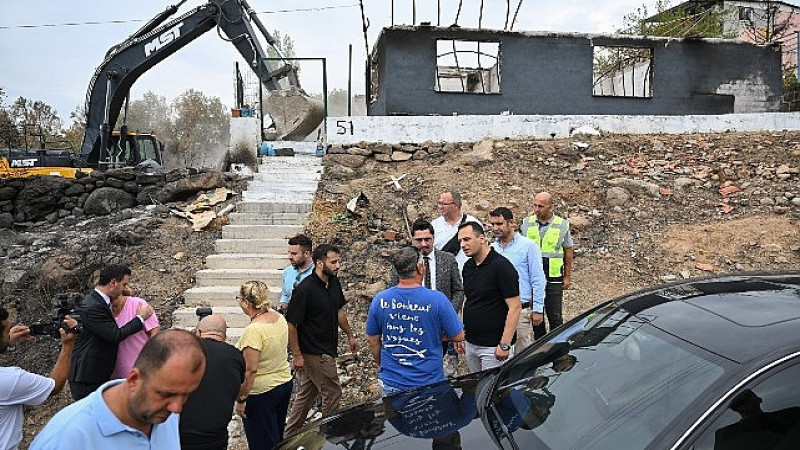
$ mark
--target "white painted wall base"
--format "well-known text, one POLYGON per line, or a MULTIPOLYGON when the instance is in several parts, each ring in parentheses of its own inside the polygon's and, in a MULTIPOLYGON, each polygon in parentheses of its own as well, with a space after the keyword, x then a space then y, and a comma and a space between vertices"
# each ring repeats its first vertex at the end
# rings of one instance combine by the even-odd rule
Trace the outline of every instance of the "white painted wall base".
POLYGON ((560 116, 497 116, 371 116, 331 117, 327 119, 328 143, 353 144, 361 141, 393 143, 406 142, 422 142, 429 140, 436 142, 474 142, 485 138, 498 139, 532 139, 563 138, 571 136, 573 130, 583 127, 591 127, 605 134, 676 134, 767 131, 800 130, 800 113, 772 113, 682 116, 584 116, 580 115, 560 116))

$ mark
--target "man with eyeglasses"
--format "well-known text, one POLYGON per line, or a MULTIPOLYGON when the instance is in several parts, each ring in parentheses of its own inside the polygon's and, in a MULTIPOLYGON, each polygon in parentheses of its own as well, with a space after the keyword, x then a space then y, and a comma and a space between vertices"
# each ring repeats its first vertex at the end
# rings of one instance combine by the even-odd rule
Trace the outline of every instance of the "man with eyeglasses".
POLYGON ((481 223, 478 219, 471 215, 462 212, 462 199, 460 194, 454 190, 449 190, 440 195, 438 203, 438 209, 441 215, 431 222, 434 229, 434 245, 436 249, 450 253, 455 256, 460 273, 467 258, 460 246, 457 235, 459 227, 464 223, 470 222, 481 223))
MULTIPOLYGON (((418 219, 411 226, 413 246, 419 249, 425 269, 422 285, 429 289, 436 290, 444 294, 450 302, 456 312, 460 311, 464 295, 462 282, 457 263, 454 256, 446 252, 434 248, 434 229, 430 222, 423 219, 418 219)), ((443 339, 442 344, 445 375, 451 376, 456 374, 458 365, 458 355, 451 340, 443 339)), ((390 287, 398 285, 399 279, 396 269, 392 269, 390 287)))
POLYGON ((314 271, 314 264, 311 256, 312 246, 312 240, 307 236, 303 234, 299 234, 289 239, 288 244, 287 252, 290 265, 285 268, 283 272, 283 278, 282 289, 278 311, 284 314, 289 304, 294 288, 309 275, 314 271))

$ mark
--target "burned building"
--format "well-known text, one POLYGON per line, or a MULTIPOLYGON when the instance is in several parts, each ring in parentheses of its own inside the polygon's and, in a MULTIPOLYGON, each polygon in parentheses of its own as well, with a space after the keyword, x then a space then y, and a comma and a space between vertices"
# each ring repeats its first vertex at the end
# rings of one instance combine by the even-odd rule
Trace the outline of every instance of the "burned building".
POLYGON ((371 55, 368 82, 370 89, 368 115, 493 115, 505 112, 520 115, 674 115, 779 112, 782 93, 780 48, 721 39, 685 39, 591 34, 501 31, 425 26, 393 26, 382 29, 371 55))

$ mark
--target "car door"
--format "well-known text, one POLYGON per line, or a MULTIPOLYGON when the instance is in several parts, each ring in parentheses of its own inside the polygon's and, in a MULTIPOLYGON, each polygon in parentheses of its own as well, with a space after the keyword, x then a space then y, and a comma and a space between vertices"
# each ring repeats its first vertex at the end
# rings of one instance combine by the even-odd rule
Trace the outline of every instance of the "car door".
POLYGON ((696 450, 784 450, 800 448, 800 368, 800 355, 796 354, 786 358, 765 372, 740 386, 723 400, 709 417, 710 421, 685 449, 696 450))

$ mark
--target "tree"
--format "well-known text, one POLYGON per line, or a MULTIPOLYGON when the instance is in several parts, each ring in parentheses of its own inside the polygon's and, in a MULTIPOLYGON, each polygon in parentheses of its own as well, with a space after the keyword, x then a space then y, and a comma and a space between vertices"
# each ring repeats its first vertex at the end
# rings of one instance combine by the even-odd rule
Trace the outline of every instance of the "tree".
POLYGON ((616 32, 623 34, 633 34, 647 36, 725 38, 736 38, 736 32, 725 31, 724 23, 728 11, 707 6, 703 3, 688 3, 685 7, 677 8, 672 8, 669 0, 657 0, 655 6, 655 14, 652 14, 644 4, 635 11, 623 16, 623 27, 616 32))
POLYGON ((788 38, 793 38, 797 30, 792 26, 795 13, 793 8, 789 13, 781 12, 780 4, 784 2, 770 1, 762 1, 760 7, 749 7, 741 9, 741 12, 737 11, 739 20, 744 24, 742 36, 748 41, 759 44, 764 44, 774 42, 781 42, 788 38))
POLYGON ((202 166, 211 161, 210 155, 221 155, 225 153, 230 139, 230 123, 226 109, 218 97, 207 97, 201 92, 189 89, 174 100, 171 109, 171 127, 170 140, 167 144, 165 159, 169 157, 182 166, 202 166))
POLYGON ((76 150, 74 151, 79 152, 81 147, 86 127, 86 115, 85 106, 79 104, 70 114, 70 119, 72 123, 69 128, 63 131, 65 141, 69 144, 70 148, 76 150))
POLYGON ((5 105, 5 97, 6 95, 4 89, 0 86, 0 145, 10 148, 20 147, 20 136, 12 117, 9 109, 5 105))
POLYGON ((20 96, 10 108, 10 116, 16 128, 23 131, 22 141, 25 148, 55 148, 66 147, 62 131, 62 120, 58 117, 57 112, 50 105, 38 100, 30 100, 20 96))

